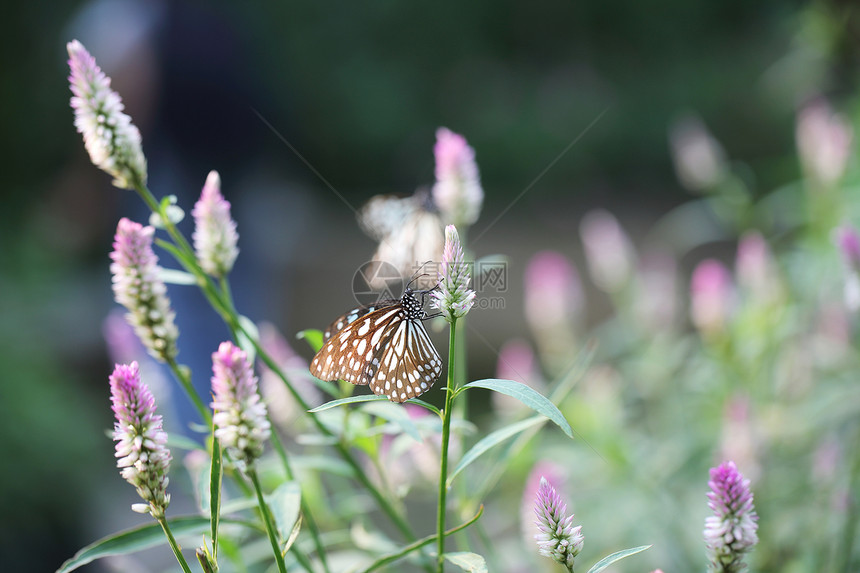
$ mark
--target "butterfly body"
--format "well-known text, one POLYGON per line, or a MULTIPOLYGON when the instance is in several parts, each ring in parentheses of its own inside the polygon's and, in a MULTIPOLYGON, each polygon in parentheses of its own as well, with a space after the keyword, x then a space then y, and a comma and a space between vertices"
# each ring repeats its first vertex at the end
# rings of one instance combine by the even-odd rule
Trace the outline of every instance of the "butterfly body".
POLYGON ((427 317, 422 305, 415 295, 425 293, 407 288, 401 299, 384 301, 352 310, 333 322, 324 333, 324 345, 310 363, 310 372, 320 380, 333 381, 341 379, 357 385, 369 385, 374 394, 387 396, 393 402, 401 402, 419 395, 429 389, 442 372, 442 361, 422 323, 427 317))

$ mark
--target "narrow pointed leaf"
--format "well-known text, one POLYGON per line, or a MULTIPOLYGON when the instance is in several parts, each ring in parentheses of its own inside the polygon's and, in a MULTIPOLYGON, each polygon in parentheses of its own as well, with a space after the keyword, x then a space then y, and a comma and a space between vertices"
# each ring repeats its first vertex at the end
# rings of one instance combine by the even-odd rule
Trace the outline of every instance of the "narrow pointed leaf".
POLYGON ((555 405, 548 399, 527 385, 512 380, 496 379, 483 379, 466 384, 462 389, 478 387, 492 390, 515 398, 533 410, 549 419, 559 426, 570 438, 574 437, 570 425, 555 405))
POLYGON ((193 274, 176 269, 160 268, 158 274, 162 281, 168 284, 187 285, 197 285, 197 279, 193 274))
POLYGON ((444 554, 444 558, 464 570, 473 573, 487 573, 488 571, 485 559, 479 554, 468 552, 452 552, 444 554))
MULTIPOLYGON (((57 573, 67 573, 93 561, 104 557, 128 554, 168 543, 160 525, 154 521, 149 524, 107 536, 83 548, 57 570, 57 573)), ((209 528, 210 523, 208 518, 196 516, 190 516, 169 519, 170 529, 176 537, 205 534, 209 528)))
POLYGON ((598 573, 606 568, 610 565, 620 560, 648 549, 653 545, 647 545, 618 551, 602 559, 591 568, 587 573, 598 573))
POLYGON ((489 449, 497 445, 519 433, 545 420, 543 416, 534 416, 525 420, 499 429, 489 434, 476 443, 462 458, 457 466, 447 479, 448 487, 453 481, 454 477, 489 449))
POLYGON ((212 548, 213 558, 217 561, 218 539, 218 532, 220 515, 221 499, 220 497, 223 472, 222 458, 220 444, 217 438, 213 438, 213 450, 210 471, 209 504, 211 531, 212 548))
POLYGON ((289 537, 285 543, 282 552, 283 555, 287 555, 286 554, 292 546, 297 538, 301 529, 302 522, 302 518, 301 514, 300 514, 294 525, 289 537))
POLYGON ((369 395, 360 395, 331 401, 309 410, 310 413, 314 413, 349 404, 354 403, 389 400, 385 396, 369 395))

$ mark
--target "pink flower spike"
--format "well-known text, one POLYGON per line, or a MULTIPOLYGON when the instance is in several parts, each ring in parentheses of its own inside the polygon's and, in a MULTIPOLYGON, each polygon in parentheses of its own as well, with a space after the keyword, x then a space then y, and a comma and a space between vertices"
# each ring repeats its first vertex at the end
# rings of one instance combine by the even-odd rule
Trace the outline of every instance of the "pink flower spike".
POLYGON ((465 138, 443 127, 438 129, 436 133, 437 140, 434 147, 436 182, 433 188, 433 198, 442 215, 444 221, 459 227, 466 227, 471 225, 478 219, 483 201, 484 193, 480 183, 480 178, 473 148, 469 146, 465 138))
POLYGON ((220 189, 221 184, 219 174, 213 170, 208 175, 200 197, 192 211, 195 222, 193 237, 195 251, 199 262, 204 271, 213 276, 219 278, 226 276, 231 270, 238 255, 236 223, 231 218, 230 203, 224 199, 220 189))
POLYGON ((453 225, 448 225, 445 230, 446 241, 439 273, 439 288, 431 293, 431 308, 440 309, 445 319, 452 323, 458 318, 465 316, 473 305, 476 293, 468 287, 471 279, 457 231, 453 225))
POLYGON ((175 314, 170 307, 170 302, 166 295, 166 287, 159 275, 158 259, 152 249, 154 228, 150 226, 145 227, 124 217, 119 221, 114 242, 114 251, 110 254, 113 289, 116 301, 121 304, 129 311, 126 317, 150 355, 163 362, 173 359, 177 355, 176 343, 178 331, 174 323, 175 314))
POLYGON ((139 185, 145 185, 147 176, 146 160, 142 151, 140 133, 127 114, 123 112, 124 107, 120 96, 110 88, 111 80, 102 71, 81 43, 75 40, 67 44, 70 72, 69 81, 72 94, 71 105, 75 113, 75 126, 82 135, 92 163, 115 178, 113 184, 120 188, 131 189, 139 185))
POLYGON ((753 506, 753 495, 749 487, 750 483, 738 470, 734 462, 728 461, 710 470, 710 480, 708 484, 711 490, 707 495, 709 508, 715 513, 705 519, 704 536, 711 565, 711 571, 722 573, 738 573, 746 569, 743 558, 758 542, 756 531, 758 517, 753 506))
POLYGON ((223 342, 212 356, 213 364, 212 391, 215 398, 211 404, 214 412, 215 435, 238 467, 244 471, 262 454, 264 443, 270 436, 270 424, 267 418, 267 411, 258 391, 258 379, 254 374, 246 353, 230 342, 223 342))
POLYGON ((141 381, 137 361, 128 365, 117 365, 110 379, 112 409, 116 418, 113 435, 118 466, 124 479, 136 487, 139 495, 148 505, 136 504, 135 511, 147 511, 158 519, 162 518, 171 498, 166 491, 168 480, 167 476, 171 455, 166 445, 167 435, 162 428, 162 417, 156 414, 155 401, 147 385, 141 381))
POLYGON ((574 560, 583 548, 584 538, 581 532, 582 526, 573 526, 574 515, 566 516, 566 508, 557 492, 545 478, 541 477, 540 484, 536 498, 534 510, 537 517, 536 524, 540 532, 534 536, 538 545, 540 554, 550 558, 564 565, 569 571, 573 571, 574 560))
POLYGON ((580 225, 580 234, 582 239, 589 271, 595 286, 608 293, 620 291, 628 282, 632 274, 635 255, 632 243, 615 216, 603 209, 597 209, 585 214, 580 225))

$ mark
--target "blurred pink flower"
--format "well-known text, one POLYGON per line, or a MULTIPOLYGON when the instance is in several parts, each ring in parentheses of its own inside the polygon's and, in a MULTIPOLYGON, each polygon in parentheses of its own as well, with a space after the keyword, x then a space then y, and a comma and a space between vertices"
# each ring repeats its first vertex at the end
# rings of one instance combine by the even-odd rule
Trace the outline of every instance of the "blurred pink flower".
POLYGON ((781 297, 781 287, 776 264, 766 241, 759 231, 751 231, 744 234, 739 241, 738 246, 735 266, 738 285, 751 294, 754 299, 761 302, 771 302, 781 297))
POLYGON ((433 199, 440 212, 445 223, 467 228, 477 220, 482 206, 484 195, 476 162, 474 149, 470 147, 463 136, 442 127, 437 130, 436 135, 437 140, 434 147, 436 183, 433 188, 433 199))
POLYGON ((609 212, 603 209, 595 209, 585 215, 580 225, 580 233, 583 243, 588 269, 595 286, 606 292, 612 293, 621 290, 631 277, 635 255, 632 244, 616 218, 609 212))
POLYGON ((577 270, 564 255, 553 251, 542 251, 533 256, 527 266, 525 274, 525 311, 527 320, 533 329, 542 330, 554 327, 560 323, 568 325, 582 310, 584 305, 582 288, 577 270))
POLYGON ((673 161, 677 177, 683 186, 690 191, 701 192, 710 190, 725 177, 726 167, 726 162, 724 150, 717 141, 709 132, 700 118, 695 115, 687 115, 676 120, 672 125, 669 132, 669 138, 673 161))
POLYGON ((691 281, 691 318, 693 323, 703 335, 710 336, 721 332, 725 329, 731 310, 733 291, 731 275, 723 263, 713 259, 708 259, 699 263, 694 270, 691 281))
MULTIPOLYGON (((497 363, 496 378, 513 380, 527 385, 540 391, 544 386, 533 350, 528 343, 520 339, 515 339, 505 343, 500 350, 497 363)), ((492 397, 492 402, 497 413, 503 418, 509 419, 526 407, 518 400, 504 394, 493 392, 492 397)))
POLYGON ((750 489, 750 480, 743 477, 732 460, 710 470, 710 480, 708 484, 711 490, 707 495, 709 500, 708 505, 714 513, 705 519, 704 537, 711 566, 711 571, 723 573, 739 573, 747 568, 742 559, 757 543, 758 517, 753 504, 753 495, 750 489))
POLYGON ((848 224, 844 224, 834 231, 834 240, 840 251, 846 270, 846 274, 843 288, 845 304, 849 311, 856 312, 860 309, 860 235, 854 227, 848 224))
POLYGON ((822 184, 832 185, 841 179, 850 156, 853 136, 853 131, 847 118, 833 111, 828 102, 822 98, 816 98, 804 106, 798 114, 796 133, 796 138, 801 162, 807 176, 822 184))

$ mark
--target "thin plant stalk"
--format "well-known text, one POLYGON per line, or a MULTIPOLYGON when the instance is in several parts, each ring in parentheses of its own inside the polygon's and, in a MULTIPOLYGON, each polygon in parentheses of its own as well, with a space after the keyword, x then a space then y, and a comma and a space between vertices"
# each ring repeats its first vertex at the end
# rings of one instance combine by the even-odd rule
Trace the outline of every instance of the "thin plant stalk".
POLYGON ((445 403, 443 413, 442 440, 440 455, 440 470, 437 521, 437 572, 442 573, 444 565, 445 529, 447 493, 448 453, 452 412, 452 405, 454 394, 454 385, 456 337, 456 317, 450 323, 448 368, 445 403))
MULTIPOLYGON (((275 529, 275 524, 268 506, 265 501, 258 477, 255 469, 249 467, 247 474, 253 484, 257 498, 259 507, 264 519, 264 522, 276 561, 280 573, 286 573, 286 567, 280 547, 275 529)), ((309 568, 308 572, 313 572, 309 568)))
POLYGON ((157 519, 162 528, 168 540, 170 546, 184 573, 191 573, 191 570, 187 562, 182 554, 179 546, 170 529, 166 518, 162 517, 157 519))
POLYGON ((211 426, 212 422, 212 416, 210 411, 204 404, 199 394, 194 387, 192 383, 189 370, 180 366, 174 358, 168 358, 167 362, 175 378, 179 381, 180 385, 188 396, 197 410, 206 426, 211 426))

